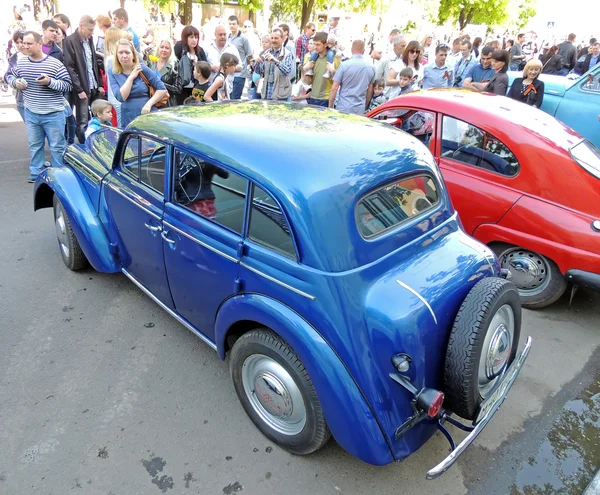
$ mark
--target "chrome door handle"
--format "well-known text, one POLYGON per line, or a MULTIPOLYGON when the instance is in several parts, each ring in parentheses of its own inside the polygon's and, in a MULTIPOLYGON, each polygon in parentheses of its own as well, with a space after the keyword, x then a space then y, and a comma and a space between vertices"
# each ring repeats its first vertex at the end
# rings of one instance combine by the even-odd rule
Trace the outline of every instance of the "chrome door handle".
POLYGON ((157 232, 162 230, 162 227, 160 226, 154 226, 147 223, 144 223, 145 227, 149 229, 152 233, 157 232))
POLYGON ((168 233, 168 231, 161 230, 161 236, 164 240, 170 244, 175 244, 176 241, 174 240, 172 240, 167 237, 168 233))

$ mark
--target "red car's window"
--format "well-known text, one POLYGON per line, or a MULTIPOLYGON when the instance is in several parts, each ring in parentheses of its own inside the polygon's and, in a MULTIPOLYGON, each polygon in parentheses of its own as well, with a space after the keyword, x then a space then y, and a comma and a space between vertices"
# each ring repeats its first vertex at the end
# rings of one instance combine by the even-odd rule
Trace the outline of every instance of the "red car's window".
POLYGON ((477 127, 465 122, 448 116, 444 116, 442 127, 442 144, 441 157, 450 158, 459 162, 506 176, 513 177, 519 173, 519 164, 517 158, 503 142, 477 127))
POLYGON ((586 140, 585 140, 574 146, 570 151, 572 156, 579 165, 596 177, 600 179, 600 149, 598 148, 592 143, 586 140))
POLYGON ((368 194, 357 203, 356 212, 356 219, 359 231, 364 239, 370 239, 430 210, 436 206, 439 200, 439 196, 435 182, 429 176, 416 176, 386 185, 368 194))

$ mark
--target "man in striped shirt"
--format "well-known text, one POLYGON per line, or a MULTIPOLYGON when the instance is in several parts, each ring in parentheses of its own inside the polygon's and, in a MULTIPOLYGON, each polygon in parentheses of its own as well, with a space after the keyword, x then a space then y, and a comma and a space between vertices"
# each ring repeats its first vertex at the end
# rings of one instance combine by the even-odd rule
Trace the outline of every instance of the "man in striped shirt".
POLYGON ((23 38, 23 43, 28 56, 22 58, 12 67, 7 79, 9 84, 14 88, 22 91, 25 110, 25 122, 28 136, 30 156, 30 174, 27 182, 33 183, 44 167, 44 156, 45 140, 48 139, 52 162, 52 166, 60 166, 62 162, 62 156, 66 147, 64 130, 65 126, 65 116, 64 93, 70 91, 72 87, 71 80, 65 66, 55 58, 45 55, 42 50, 42 37, 36 32, 26 32, 23 38))

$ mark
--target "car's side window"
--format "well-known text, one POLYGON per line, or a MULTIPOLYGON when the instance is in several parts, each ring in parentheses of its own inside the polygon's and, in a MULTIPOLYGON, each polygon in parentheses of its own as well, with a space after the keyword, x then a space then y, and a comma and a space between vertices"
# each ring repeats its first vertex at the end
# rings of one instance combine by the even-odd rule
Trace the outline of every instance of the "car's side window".
POLYGON ((141 148, 140 165, 140 181, 164 196, 164 190, 167 148, 164 144, 142 136, 140 139, 141 148))
POLYGON ((128 139, 123 155, 122 162, 122 169, 127 172, 133 176, 137 179, 139 179, 139 139, 137 136, 133 136, 128 139))
POLYGON ((173 202, 186 208, 201 216, 225 227, 237 233, 242 234, 244 218, 247 183, 246 179, 184 151, 176 149, 173 170, 173 202))
POLYGON ((265 191, 258 186, 254 186, 253 190, 248 237, 252 240, 266 247, 286 256, 296 259, 296 255, 290 231, 289 226, 284 215, 274 199, 265 191))
POLYGON ((590 74, 584 78, 581 84, 581 88, 582 90, 596 93, 600 93, 600 74, 590 74))
POLYGON ((409 133, 426 144, 429 143, 434 128, 435 116, 433 113, 422 110, 411 109, 407 108, 396 108, 394 109, 386 110, 374 117, 376 119, 409 133))
POLYGON ((442 147, 441 156, 455 160, 462 163, 510 177, 515 176, 519 170, 519 164, 517 158, 503 142, 475 126, 451 117, 444 116, 442 127, 442 147))

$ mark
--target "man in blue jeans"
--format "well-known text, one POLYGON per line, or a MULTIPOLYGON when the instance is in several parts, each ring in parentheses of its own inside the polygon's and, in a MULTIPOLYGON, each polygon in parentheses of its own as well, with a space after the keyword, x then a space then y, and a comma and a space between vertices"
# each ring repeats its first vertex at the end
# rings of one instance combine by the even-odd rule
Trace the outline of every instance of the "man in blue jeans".
POLYGON ((26 32, 23 38, 23 43, 28 56, 20 58, 10 71, 7 82, 14 88, 22 91, 25 110, 25 121, 29 143, 30 159, 30 174, 27 181, 33 184, 44 166, 44 156, 45 140, 48 140, 51 156, 51 166, 58 166, 62 165, 62 156, 66 148, 64 129, 65 129, 64 94, 72 89, 71 79, 64 65, 56 58, 45 55, 42 50, 42 38, 37 32, 26 32))

